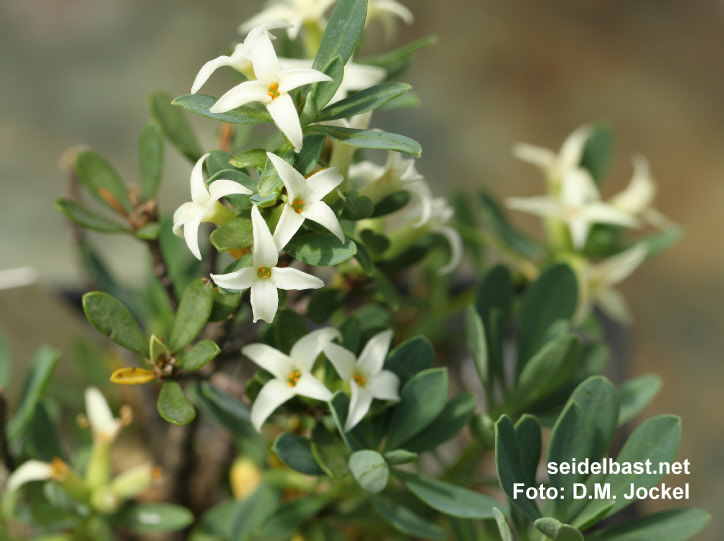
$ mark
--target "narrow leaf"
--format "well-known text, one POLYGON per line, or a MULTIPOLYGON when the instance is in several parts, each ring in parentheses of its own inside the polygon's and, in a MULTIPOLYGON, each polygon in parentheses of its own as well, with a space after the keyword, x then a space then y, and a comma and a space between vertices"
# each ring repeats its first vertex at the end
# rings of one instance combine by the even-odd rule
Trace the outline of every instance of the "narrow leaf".
POLYGON ((194 162, 200 158, 202 151, 190 125, 181 110, 175 107, 171 104, 172 100, 171 96, 165 93, 158 92, 150 95, 148 100, 151 113, 160 126, 165 136, 179 151, 183 155, 194 162))
POLYGON ((139 140, 139 154, 141 195, 144 200, 149 200, 155 197, 158 192, 161 180, 163 164, 163 135, 161 127, 157 121, 153 120, 149 120, 143 127, 139 140))
POLYGON ((173 100, 172 104, 181 107, 208 118, 232 124, 239 124, 254 125, 272 122, 271 116, 266 111, 262 111, 249 106, 243 106, 233 110, 223 113, 212 113, 208 110, 216 103, 217 99, 210 96, 199 94, 191 94, 178 97, 173 100))
POLYGON ((417 158, 421 157, 422 149, 420 145, 417 141, 401 135, 371 130, 362 130, 350 128, 321 125, 311 125, 309 129, 323 134, 332 139, 343 144, 359 148, 364 148, 388 150, 403 153, 417 158))

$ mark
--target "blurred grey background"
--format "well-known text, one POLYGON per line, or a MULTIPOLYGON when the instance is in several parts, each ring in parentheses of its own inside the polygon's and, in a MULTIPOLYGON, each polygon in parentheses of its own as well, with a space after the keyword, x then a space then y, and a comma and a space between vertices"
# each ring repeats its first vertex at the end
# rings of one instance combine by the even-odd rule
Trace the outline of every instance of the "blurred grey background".
MULTIPOLYGON (((423 100, 423 108, 390 113, 383 126, 421 140, 425 152, 419 167, 440 194, 482 183, 500 196, 537 194, 543 188, 536 171, 512 158, 509 147, 518 140, 556 148, 577 125, 598 120, 610 123, 617 137, 615 159, 603 192, 606 197, 624 187, 631 175, 630 155, 640 151, 648 157, 661 187, 656 207, 687 229, 686 238, 671 251, 640 269, 623 287, 639 321, 633 329, 634 375, 653 371, 664 378, 664 389, 647 414, 676 413, 683 417, 684 437, 679 457, 691 459, 691 479, 669 479, 673 484, 691 482, 691 505, 704 507, 716 515, 700 539, 720 540, 724 522, 722 514, 724 410, 722 406, 724 327, 721 235, 724 231, 724 113, 723 4, 715 0, 547 0, 402 0, 415 12, 416 24, 402 28, 395 46, 434 33, 440 44, 417 54, 417 63, 407 77, 423 100)), ((58 163, 63 151, 76 144, 87 144, 110 160, 128 182, 137 179, 137 135, 147 116, 144 97, 154 89, 177 95, 187 93, 200 65, 221 53, 236 37, 236 27, 263 5, 259 0, 241 1, 3 0, 0 5, 0 269, 29 265, 38 269, 43 288, 75 287, 79 283, 64 221, 51 202, 66 190, 58 163)), ((64 318, 44 318, 42 325, 33 324, 20 295, 0 291, 0 332, 10 335, 14 356, 22 360, 44 338, 62 347, 66 335, 64 318)), ((106 237, 101 247, 104 254, 123 268, 123 279, 131 284, 146 270, 146 258, 130 238, 106 237)), ((187 198, 190 167, 169 147, 161 207, 168 213, 187 198)), ((214 145, 213 123, 194 118, 205 147, 214 145)), ((219 74, 209 84, 209 93, 218 93, 229 83, 219 74)), ((646 502, 649 508, 665 508, 669 503, 646 502)))

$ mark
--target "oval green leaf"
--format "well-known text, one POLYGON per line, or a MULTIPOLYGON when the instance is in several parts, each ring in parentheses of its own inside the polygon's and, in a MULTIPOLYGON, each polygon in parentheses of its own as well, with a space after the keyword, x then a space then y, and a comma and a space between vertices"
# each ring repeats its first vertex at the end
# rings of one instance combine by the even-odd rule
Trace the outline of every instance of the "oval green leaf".
POLYGON ((91 292, 83 296, 82 304, 87 318, 94 327, 117 344, 131 351, 144 358, 148 356, 148 340, 130 311, 119 301, 110 295, 100 292, 91 292))
POLYGON ((168 345, 172 352, 179 352, 199 334, 208 320, 213 306, 213 286, 207 279, 199 278, 190 284, 183 293, 170 333, 168 345))
POLYGON ((189 401, 178 382, 172 381, 166 381, 163 385, 157 403, 157 408, 159 413, 166 421, 180 426, 184 426, 193 420, 196 416, 196 412, 193 406, 189 401))

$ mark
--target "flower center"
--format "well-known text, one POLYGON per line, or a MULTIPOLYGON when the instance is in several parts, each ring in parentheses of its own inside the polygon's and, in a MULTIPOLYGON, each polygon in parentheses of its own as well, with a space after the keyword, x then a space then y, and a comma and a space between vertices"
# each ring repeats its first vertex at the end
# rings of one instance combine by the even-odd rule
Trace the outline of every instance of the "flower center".
POLYGON ((258 273, 258 277, 263 279, 267 279, 271 277, 272 271, 270 268, 266 267, 259 267, 257 273, 258 273))
POLYGON ((364 376, 357 374, 353 374, 352 378, 356 384, 360 386, 364 386, 366 383, 366 379, 364 376))
POLYGON ((277 83, 273 83, 269 86, 269 90, 268 94, 272 99, 273 100, 279 97, 280 95, 279 88, 279 84, 277 83))
POLYGON ((290 373, 288 377, 288 383, 289 387, 295 387, 301 377, 301 371, 296 370, 290 373))
POLYGON ((304 206, 304 201, 298 198, 291 203, 291 205, 292 209, 296 211, 297 213, 301 214, 302 211, 304 206))
POLYGON ((67 476, 69 472, 69 467, 61 458, 55 457, 51 463, 51 467, 52 471, 51 475, 53 480, 59 481, 63 481, 67 476))

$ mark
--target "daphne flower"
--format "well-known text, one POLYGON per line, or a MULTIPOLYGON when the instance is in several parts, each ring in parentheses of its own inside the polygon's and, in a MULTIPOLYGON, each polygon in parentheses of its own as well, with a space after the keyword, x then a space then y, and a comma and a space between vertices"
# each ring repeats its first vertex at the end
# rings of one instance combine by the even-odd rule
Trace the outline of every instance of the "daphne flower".
POLYGON ((208 111, 215 113, 223 113, 252 102, 260 102, 264 104, 275 123, 293 145, 297 153, 302 149, 303 135, 298 112, 289 92, 301 86, 313 83, 333 80, 328 76, 316 70, 303 68, 282 70, 270 39, 262 34, 253 39, 250 46, 253 70, 257 80, 250 80, 237 85, 222 96, 208 111))
POLYGON ((228 66, 240 72, 249 79, 255 79, 251 57, 251 45, 257 37, 262 36, 270 40, 275 38, 268 31, 275 29, 292 27, 289 23, 277 21, 270 21, 259 25, 251 29, 244 42, 237 45, 234 50, 231 56, 221 56, 215 59, 208 61, 200 70, 192 86, 191 93, 196 93, 216 70, 224 66, 228 66))
POLYGON ((35 481, 48 480, 55 478, 59 472, 54 467, 54 465, 36 460, 28 460, 16 469, 8 478, 5 487, 5 493, 11 493, 16 491, 24 484, 35 481))
POLYGON ((576 319, 581 322, 590 312, 595 303, 610 317, 624 323, 629 323, 634 320, 623 296, 613 287, 629 276, 646 258, 648 250, 645 244, 640 243, 625 251, 608 258, 597 264, 588 264, 583 268, 580 283, 581 299, 576 319))
POLYGON ((222 275, 210 275, 218 286, 226 289, 239 290, 251 288, 251 300, 254 322, 261 319, 270 324, 273 320, 278 308, 278 289, 290 290, 315 289, 322 287, 325 283, 318 278, 293 268, 280 268, 276 266, 278 262, 278 252, 276 244, 268 227, 257 207, 253 205, 251 213, 253 232, 252 265, 231 273, 222 275))
POLYGON ((331 328, 325 328, 311 332, 296 342, 288 355, 264 344, 253 344, 243 347, 241 351, 255 363, 275 376, 264 385, 252 406, 251 419, 253 426, 259 431, 267 418, 282 404, 298 395, 325 401, 332 399, 332 393, 310 372, 316 359, 331 340, 340 337, 340 332, 331 328))
MULTIPOLYGON (((457 268, 462 259, 463 251, 463 245, 461 237, 458 231, 448 224, 454 216, 454 210, 448 203, 444 197, 431 198, 430 205, 430 217, 425 225, 427 231, 441 235, 447 240, 451 254, 449 262, 438 270, 440 274, 446 274, 457 268)), ((418 209, 418 213, 423 212, 418 209)))
POLYGON ((656 193, 657 187, 651 174, 649 164, 645 157, 636 154, 633 159, 634 173, 627 187, 609 200, 611 205, 633 217, 640 217, 654 226, 665 229, 674 225, 671 221, 656 210, 652 206, 656 193))
POLYGON ((538 166, 547 178, 553 182, 560 182, 568 172, 579 167, 586 141, 592 132, 592 127, 587 124, 575 130, 563 143, 558 154, 549 149, 536 146, 525 143, 519 143, 513 146, 513 154, 521 160, 538 166))
POLYGON ((389 349, 392 338, 392 331, 388 330, 380 333, 371 338, 357 359, 352 352, 330 341, 324 345, 325 354, 343 380, 349 383, 351 391, 351 400, 344 430, 349 431, 361 421, 368 411, 374 398, 385 400, 399 400, 399 378, 393 373, 382 368, 389 349))
POLYGON ((219 199, 231 195, 252 194, 250 190, 236 182, 222 179, 216 180, 207 188, 203 176, 203 163, 209 155, 208 152, 199 159, 192 170, 190 182, 192 201, 183 204, 175 212, 173 218, 173 233, 181 237, 181 228, 187 245, 195 257, 200 260, 202 259, 198 241, 198 230, 201 222, 220 221, 227 221, 231 216, 231 210, 219 203, 219 199))
POLYGON ((506 203, 511 208, 541 216, 558 218, 567 224, 574 247, 580 250, 584 246, 592 224, 597 223, 605 223, 628 227, 638 227, 638 221, 633 217, 607 203, 602 202, 597 188, 589 173, 585 169, 577 168, 566 172, 563 178, 559 198, 550 195, 525 198, 509 198, 506 203))
POLYGON ((267 156, 271 160, 287 191, 287 200, 274 233, 274 239, 279 250, 283 248, 298 230, 306 218, 318 223, 333 233, 343 243, 345 237, 337 217, 329 206, 323 202, 322 198, 341 183, 343 179, 337 168, 329 168, 321 170, 307 179, 279 156, 268 152, 267 156))
POLYGON ((264 10, 239 27, 240 33, 245 33, 260 24, 272 21, 285 21, 291 24, 288 30, 290 39, 296 39, 302 26, 311 24, 323 29, 326 25, 325 13, 336 0, 270 0, 264 10))
POLYGON ((94 439, 104 442, 110 442, 114 440, 120 430, 125 424, 122 418, 114 418, 111 410, 107 402, 104 397, 98 389, 94 387, 89 387, 85 392, 85 399, 86 413, 93 435, 94 439))
POLYGON ((411 11, 406 7, 395 0, 369 0, 367 18, 367 23, 377 19, 381 21, 385 30, 385 35, 388 40, 394 37, 396 28, 396 19, 399 18, 408 25, 413 23, 414 17, 411 11))

